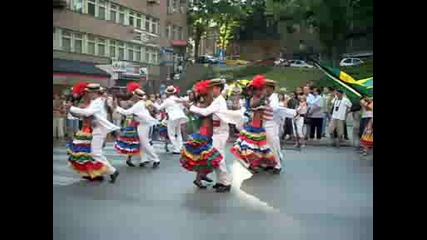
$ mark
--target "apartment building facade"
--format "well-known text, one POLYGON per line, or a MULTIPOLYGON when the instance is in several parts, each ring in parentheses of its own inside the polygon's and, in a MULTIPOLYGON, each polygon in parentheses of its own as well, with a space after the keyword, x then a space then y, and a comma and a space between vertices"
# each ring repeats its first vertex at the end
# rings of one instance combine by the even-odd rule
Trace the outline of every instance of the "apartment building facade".
POLYGON ((139 81, 149 92, 156 91, 163 85, 168 85, 168 79, 165 73, 172 67, 168 65, 169 59, 175 59, 185 48, 187 33, 186 13, 187 9, 186 1, 177 0, 67 0, 54 0, 54 2, 62 2, 62 8, 53 8, 53 79, 54 89, 66 88, 78 81, 97 82, 104 86, 124 86, 130 81, 139 81))

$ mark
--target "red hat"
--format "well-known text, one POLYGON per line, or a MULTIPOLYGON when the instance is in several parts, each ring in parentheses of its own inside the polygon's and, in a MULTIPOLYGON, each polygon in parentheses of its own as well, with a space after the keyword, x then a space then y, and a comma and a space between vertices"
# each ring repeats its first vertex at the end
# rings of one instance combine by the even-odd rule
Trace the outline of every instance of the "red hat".
POLYGON ((259 89, 263 87, 264 87, 266 80, 264 76, 260 75, 256 75, 250 83, 249 86, 251 86, 255 88, 259 89))
POLYGON ((195 84, 194 89, 199 95, 205 95, 209 93, 210 92, 209 85, 210 85, 210 81, 208 80, 203 80, 195 84))
POLYGON ((82 96, 83 95, 88 84, 87 82, 81 82, 74 84, 72 88, 72 93, 78 95, 78 96, 82 96))
POLYGON ((132 93, 137 89, 141 89, 141 87, 138 83, 134 82, 131 82, 127 84, 127 90, 131 93, 132 93))

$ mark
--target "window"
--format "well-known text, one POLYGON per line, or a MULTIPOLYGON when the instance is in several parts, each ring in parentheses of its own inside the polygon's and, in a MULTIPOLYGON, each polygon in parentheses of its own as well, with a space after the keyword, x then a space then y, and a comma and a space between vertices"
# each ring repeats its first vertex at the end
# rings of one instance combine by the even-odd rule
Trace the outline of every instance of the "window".
POLYGON ((136 15, 136 23, 135 27, 138 29, 142 29, 142 14, 138 13, 136 15))
POLYGON ((125 8, 123 7, 119 7, 119 23, 125 25, 125 8))
POLYGON ((146 49, 145 56, 145 60, 147 63, 151 63, 150 54, 151 50, 150 49, 146 49))
POLYGON ((126 45, 128 53, 127 55, 127 59, 130 61, 133 61, 134 57, 133 46, 132 44, 128 44, 126 45))
POLYGON ((117 22, 118 18, 117 17, 118 6, 114 4, 111 3, 110 8, 110 20, 114 22, 117 22))
POLYGON ((179 40, 183 40, 182 33, 182 27, 178 27, 177 33, 178 31, 177 39, 179 40))
POLYGON ((82 34, 78 33, 74 33, 74 52, 78 53, 82 53, 83 51, 83 38, 82 34))
POLYGON ((171 27, 169 24, 166 28, 166 38, 171 39, 171 27))
POLYGON ((158 56, 159 58, 157 49, 154 49, 153 52, 154 59, 153 62, 154 64, 158 64, 159 62, 158 56))
POLYGON ((104 0, 98 0, 98 17, 103 20, 106 20, 106 1, 104 0))
POLYGON ((145 25, 145 31, 151 32, 150 25, 151 27, 150 22, 150 17, 147 16, 146 18, 145 25))
POLYGON ((101 38, 98 38, 97 44, 98 50, 98 55, 101 56, 105 56, 106 54, 106 40, 101 38))
POLYGON ((139 62, 141 61, 141 51, 139 46, 138 45, 134 45, 134 61, 139 62))
POLYGON ((87 40, 87 54, 94 55, 95 55, 95 37, 91 35, 88 35, 87 40))
POLYGON ((123 42, 119 42, 118 45, 118 56, 119 60, 125 60, 125 44, 123 42))
POLYGON ((146 50, 145 46, 141 46, 140 48, 141 52, 141 62, 146 62, 146 50))
POLYGON ((72 10, 76 12, 81 13, 83 12, 83 0, 74 0, 72 1, 71 10, 72 10))
POLYGON ((117 48, 117 44, 116 41, 112 40, 108 41, 110 42, 109 45, 109 53, 111 58, 113 58, 117 57, 116 52, 117 48))
POLYGON ((158 32, 157 33, 158 27, 158 20, 154 19, 152 19, 151 26, 152 27, 151 31, 152 33, 157 34, 158 32))
POLYGON ((65 30, 63 30, 62 33, 62 50, 69 52, 71 51, 71 33, 69 31, 65 30))
POLYGON ((95 17, 95 0, 88 0, 87 4, 87 8, 88 14, 95 17))
POLYGON ((177 29, 178 31, 177 27, 173 26, 173 33, 172 38, 173 40, 177 40, 177 35, 178 37, 177 29))
POLYGON ((132 26, 136 25, 135 20, 136 14, 132 11, 129 12, 128 22, 130 26, 132 26))

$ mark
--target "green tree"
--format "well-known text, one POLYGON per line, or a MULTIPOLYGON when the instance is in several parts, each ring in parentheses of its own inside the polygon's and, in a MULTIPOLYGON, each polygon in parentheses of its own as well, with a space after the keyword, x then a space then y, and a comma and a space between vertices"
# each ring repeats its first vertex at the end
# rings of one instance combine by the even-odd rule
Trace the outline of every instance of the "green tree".
POLYGON ((201 40, 208 30, 212 22, 213 6, 213 0, 194 0, 189 2, 189 9, 187 17, 188 17, 187 21, 189 26, 189 32, 195 43, 195 51, 194 56, 197 60, 201 40))
MULTIPOLYGON (((341 54, 344 50, 347 36, 352 32, 355 26, 360 29, 368 29, 372 27, 372 0, 266 0, 267 8, 270 13, 278 20, 287 23, 292 22, 304 22, 315 27, 319 35, 319 39, 322 43, 326 51, 329 58, 333 60, 335 66, 341 54)), ((284 27, 289 27, 286 23, 284 27)))

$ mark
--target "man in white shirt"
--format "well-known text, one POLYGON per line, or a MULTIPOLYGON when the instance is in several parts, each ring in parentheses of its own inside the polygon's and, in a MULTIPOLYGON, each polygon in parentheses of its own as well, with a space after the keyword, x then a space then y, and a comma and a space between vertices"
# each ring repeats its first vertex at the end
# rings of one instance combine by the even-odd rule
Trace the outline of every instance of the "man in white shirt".
POLYGON ((119 128, 107 120, 107 113, 105 100, 102 96, 101 92, 101 88, 99 84, 88 84, 86 89, 86 94, 89 94, 89 97, 93 99, 90 104, 87 108, 80 108, 72 106, 72 103, 68 103, 67 107, 70 107, 69 111, 72 113, 84 116, 86 117, 93 116, 94 120, 92 122, 92 130, 91 153, 93 158, 97 161, 101 162, 105 165, 107 169, 107 173, 110 174, 111 181, 109 182, 114 183, 119 174, 119 173, 109 162, 105 156, 103 152, 103 146, 108 133, 114 131, 118 130, 119 128))
POLYGON ((340 141, 343 135, 344 131, 344 126, 348 112, 349 112, 352 105, 351 101, 347 98, 343 96, 343 91, 341 90, 336 90, 337 94, 335 98, 331 101, 333 106, 331 120, 329 126, 329 131, 331 139, 333 145, 336 141, 337 147, 339 147, 340 141), (335 135, 333 134, 336 129, 337 133, 338 141, 332 137, 335 135))
POLYGON ((188 122, 188 118, 184 113, 182 103, 178 103, 182 101, 174 94, 178 91, 174 86, 171 85, 166 88, 165 92, 167 95, 167 97, 161 105, 154 103, 153 105, 157 110, 161 110, 165 109, 168 115, 167 128, 169 138, 172 144, 172 154, 182 154, 180 153, 183 143, 181 128, 181 124, 188 122))
POLYGON ((160 160, 149 140, 149 135, 150 127, 159 123, 158 120, 152 117, 146 107, 146 103, 143 99, 145 95, 144 91, 138 88, 132 92, 134 98, 136 103, 130 108, 126 110, 120 107, 115 104, 115 111, 121 114, 126 115, 136 115, 135 119, 140 123, 137 128, 138 135, 140 140, 141 152, 142 152, 139 164, 140 167, 144 167, 147 163, 153 162, 153 168, 157 168, 160 164, 160 160), (142 161, 145 156, 146 160, 142 161))

